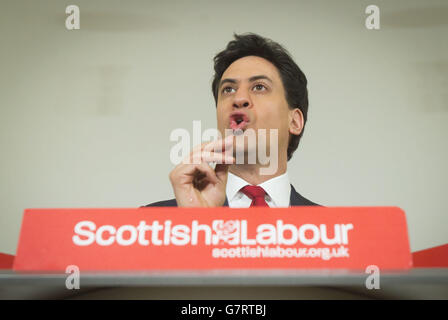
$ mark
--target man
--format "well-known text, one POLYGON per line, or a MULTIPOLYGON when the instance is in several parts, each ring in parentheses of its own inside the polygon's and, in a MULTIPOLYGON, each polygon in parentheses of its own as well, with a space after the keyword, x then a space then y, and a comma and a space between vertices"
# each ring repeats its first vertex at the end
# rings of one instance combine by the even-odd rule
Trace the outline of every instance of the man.
POLYGON ((227 206, 243 208, 253 206, 285 207, 294 206, 311 206, 316 204, 301 196, 289 182, 287 171, 287 162, 297 148, 307 119, 308 104, 307 83, 306 77, 284 48, 275 42, 255 34, 235 35, 235 40, 229 42, 226 49, 214 56, 214 67, 215 73, 212 86, 217 112, 217 123, 219 132, 224 136, 228 130, 233 130, 234 134, 210 143, 205 143, 198 147, 180 164, 175 167, 170 174, 170 179, 176 199, 153 203, 147 206, 207 207, 227 206), (264 162, 257 156, 254 162, 248 162, 249 154, 254 152, 262 139, 257 134, 255 147, 244 141, 242 145, 235 142, 239 138, 244 139, 249 130, 259 133, 263 130, 276 133, 275 140, 270 135, 266 142, 270 158, 277 161, 274 172, 262 173, 269 165, 264 162), (242 152, 244 161, 236 161, 238 152, 242 152), (231 154, 225 152, 237 145, 231 154), (217 163, 214 169, 209 164, 217 163))

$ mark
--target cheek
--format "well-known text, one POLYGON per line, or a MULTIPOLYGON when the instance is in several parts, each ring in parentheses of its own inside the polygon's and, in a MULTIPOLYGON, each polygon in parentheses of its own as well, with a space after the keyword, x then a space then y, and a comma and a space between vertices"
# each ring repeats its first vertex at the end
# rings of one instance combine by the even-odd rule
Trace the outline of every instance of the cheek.
POLYGON ((288 112, 281 111, 278 109, 272 109, 275 111, 272 111, 266 112, 266 116, 265 120, 268 128, 278 129, 278 133, 277 131, 279 142, 283 141, 287 142, 289 138, 289 117, 288 112))
POLYGON ((280 135, 280 131, 288 131, 289 127, 289 117, 288 113, 283 110, 283 107, 275 106, 276 105, 269 107, 265 108, 263 113, 258 116, 261 116, 263 120, 264 125, 265 123, 267 128, 277 128, 279 129, 279 133, 280 135))

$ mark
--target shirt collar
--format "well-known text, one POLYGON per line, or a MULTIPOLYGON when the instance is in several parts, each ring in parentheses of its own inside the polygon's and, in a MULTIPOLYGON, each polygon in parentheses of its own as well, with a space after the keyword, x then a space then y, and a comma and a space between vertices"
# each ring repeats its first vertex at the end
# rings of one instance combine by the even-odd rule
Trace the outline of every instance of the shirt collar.
POLYGON ((226 195, 229 202, 236 198, 237 196, 241 196, 242 195, 238 195, 239 190, 250 183, 247 182, 238 176, 235 175, 230 172, 228 172, 228 178, 226 188, 226 195))
MULTIPOLYGON (((263 188, 271 199, 276 207, 290 207, 290 202, 291 188, 288 174, 287 172, 279 176, 277 176, 258 185, 263 188)), ((236 198, 242 196, 240 189, 247 185, 251 185, 247 181, 229 172, 228 177, 226 188, 226 195, 229 202, 236 198)))

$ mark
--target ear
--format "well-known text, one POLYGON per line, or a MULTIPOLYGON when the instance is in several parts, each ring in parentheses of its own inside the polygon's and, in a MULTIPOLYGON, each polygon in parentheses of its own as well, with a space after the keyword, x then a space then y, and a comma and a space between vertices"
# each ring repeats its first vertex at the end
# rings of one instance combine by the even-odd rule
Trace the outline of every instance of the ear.
POLYGON ((299 135, 302 131, 304 127, 304 119, 303 114, 299 108, 294 108, 296 109, 289 110, 289 132, 294 135, 299 135))

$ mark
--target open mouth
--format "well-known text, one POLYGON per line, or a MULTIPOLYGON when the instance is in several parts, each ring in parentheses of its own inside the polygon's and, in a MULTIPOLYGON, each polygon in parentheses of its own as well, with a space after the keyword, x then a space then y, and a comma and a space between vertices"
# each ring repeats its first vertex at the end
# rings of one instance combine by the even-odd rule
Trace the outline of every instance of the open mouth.
POLYGON ((248 117, 245 113, 239 112, 235 112, 230 115, 230 128, 234 130, 244 130, 249 122, 249 118, 248 117))

